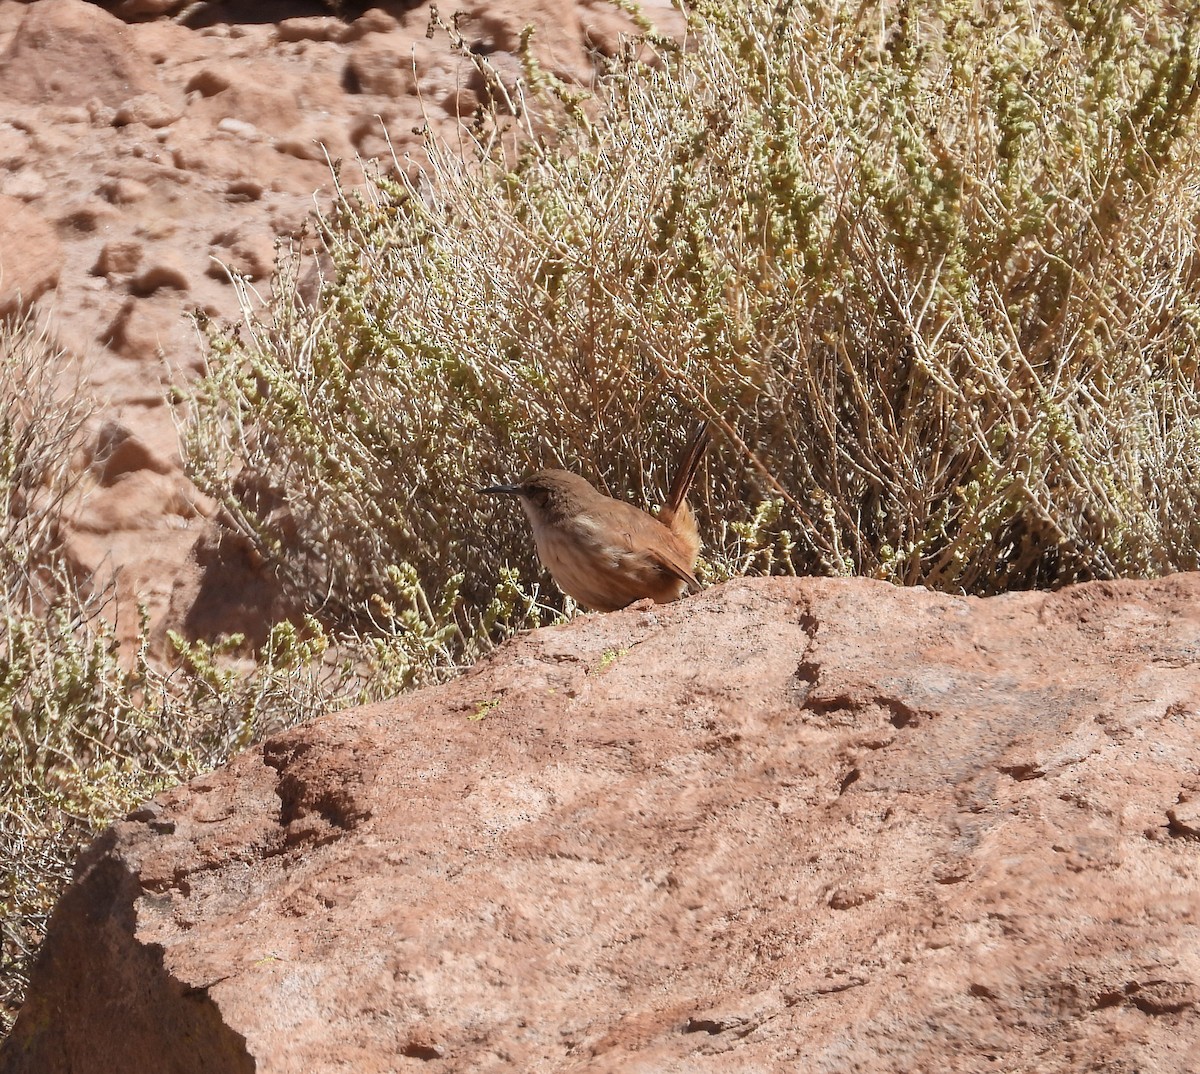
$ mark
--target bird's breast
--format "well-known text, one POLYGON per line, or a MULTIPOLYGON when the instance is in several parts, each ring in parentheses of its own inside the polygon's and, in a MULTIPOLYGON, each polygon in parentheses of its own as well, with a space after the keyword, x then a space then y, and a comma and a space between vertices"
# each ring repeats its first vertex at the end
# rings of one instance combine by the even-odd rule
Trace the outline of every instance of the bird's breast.
POLYGON ((602 520, 581 516, 562 523, 549 523, 531 518, 533 533, 539 557, 561 589, 585 607, 601 611, 617 610, 645 596, 662 603, 677 599, 686 591, 686 583, 664 571, 655 559, 639 548, 630 534, 602 520))

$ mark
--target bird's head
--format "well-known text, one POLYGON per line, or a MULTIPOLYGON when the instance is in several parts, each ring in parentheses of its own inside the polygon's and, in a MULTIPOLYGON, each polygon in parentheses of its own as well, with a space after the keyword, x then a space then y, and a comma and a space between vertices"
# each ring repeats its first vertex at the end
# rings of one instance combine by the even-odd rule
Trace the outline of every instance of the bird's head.
POLYGON ((489 486, 479 490, 485 494, 513 496, 518 498, 531 522, 536 526, 574 517, 601 496, 587 480, 567 471, 551 469, 536 472, 514 484, 489 486))

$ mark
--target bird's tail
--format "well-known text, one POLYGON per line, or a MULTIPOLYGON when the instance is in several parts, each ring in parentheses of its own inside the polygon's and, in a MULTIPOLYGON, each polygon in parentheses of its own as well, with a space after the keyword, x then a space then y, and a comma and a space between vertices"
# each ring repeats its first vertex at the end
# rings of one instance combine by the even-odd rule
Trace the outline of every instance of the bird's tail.
POLYGON ((695 523, 686 502, 688 492, 696 476, 705 451, 711 439, 711 432, 707 421, 701 421, 681 461, 666 501, 659 513, 659 518, 667 527, 690 543, 694 542, 698 550, 699 544, 695 523))

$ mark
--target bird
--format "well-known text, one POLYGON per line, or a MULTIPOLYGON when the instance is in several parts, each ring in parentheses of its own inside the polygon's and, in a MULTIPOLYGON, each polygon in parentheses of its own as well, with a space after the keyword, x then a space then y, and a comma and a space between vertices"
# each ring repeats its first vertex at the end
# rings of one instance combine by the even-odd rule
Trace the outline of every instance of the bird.
POLYGON ((682 459, 666 501, 656 516, 602 493, 583 477, 562 469, 543 469, 509 485, 494 485, 481 489, 481 493, 517 497, 531 524, 538 556, 561 591, 589 610, 605 612, 618 610, 646 597, 665 604, 702 589, 693 572, 701 544, 697 525, 686 499, 711 436, 706 421, 700 425, 682 459))

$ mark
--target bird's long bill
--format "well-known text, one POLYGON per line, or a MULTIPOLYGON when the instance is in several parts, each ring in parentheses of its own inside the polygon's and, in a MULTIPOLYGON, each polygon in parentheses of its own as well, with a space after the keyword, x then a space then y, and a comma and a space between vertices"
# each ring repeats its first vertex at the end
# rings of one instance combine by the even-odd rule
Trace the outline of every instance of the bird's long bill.
POLYGON ((518 485, 492 485, 494 486, 484 487, 479 490, 481 494, 511 495, 514 496, 519 495, 520 490, 518 485))

